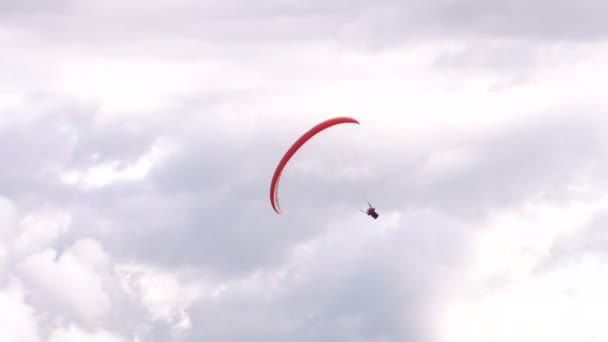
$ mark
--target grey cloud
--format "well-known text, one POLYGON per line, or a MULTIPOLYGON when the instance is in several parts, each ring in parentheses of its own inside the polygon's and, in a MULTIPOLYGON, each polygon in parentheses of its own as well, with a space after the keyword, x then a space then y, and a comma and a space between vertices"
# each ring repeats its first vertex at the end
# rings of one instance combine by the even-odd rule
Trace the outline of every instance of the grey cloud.
MULTIPOLYGON (((74 41, 99 51, 102 46, 115 47, 113 53, 124 51, 147 51, 149 57, 171 54, 165 47, 171 44, 174 58, 187 52, 209 56, 220 52, 214 44, 244 49, 249 56, 261 52, 252 42, 282 43, 332 40, 342 45, 369 48, 391 47, 407 41, 424 41, 430 39, 471 38, 516 38, 526 40, 573 41, 603 39, 608 31, 608 25, 601 15, 606 9, 603 2, 593 0, 548 2, 505 1, 462 1, 438 0, 422 3, 411 1, 402 2, 388 0, 371 3, 358 1, 332 2, 282 2, 270 1, 245 4, 234 1, 220 3, 184 1, 168 3, 160 1, 124 3, 108 2, 98 7, 85 6, 82 2, 71 2, 65 8, 41 20, 35 9, 30 19, 22 12, 12 25, 22 26, 25 21, 31 29, 42 37, 52 36, 53 41, 65 44, 74 41)), ((7 25, 11 25, 10 16, 7 25)))
MULTIPOLYGON (((587 168, 590 162, 604 158, 603 119, 576 118, 567 115, 513 125, 498 135, 488 135, 481 132, 479 137, 461 137, 459 147, 464 146, 472 151, 474 162, 463 170, 434 179, 435 175, 415 174, 427 160, 411 156, 377 154, 379 174, 357 181, 323 180, 312 175, 300 176, 291 169, 287 171, 281 190, 286 214, 278 216, 271 210, 268 197, 270 177, 285 144, 269 134, 250 142, 230 139, 218 140, 211 132, 183 140, 182 150, 154 172, 149 181, 127 185, 116 185, 83 197, 89 206, 96 209, 93 214, 101 222, 110 218, 110 225, 123 234, 105 237, 107 244, 115 247, 125 256, 133 256, 169 265, 176 263, 198 265, 211 271, 221 270, 227 274, 245 274, 259 267, 278 265, 294 243, 322 232, 326 223, 336 220, 358 207, 365 207, 365 200, 358 190, 367 190, 369 198, 379 209, 387 211, 405 208, 430 208, 464 220, 480 221, 490 209, 513 205, 542 192, 550 200, 557 200, 568 193, 566 187, 581 170, 587 168)), ((303 153, 297 157, 306 158, 307 154, 303 153)), ((437 152, 429 150, 429 157, 437 152)))
MULTIPOLYGON (((378 152, 373 159, 380 172, 373 178, 363 179, 364 187, 373 189, 383 218, 397 210, 406 216, 385 239, 360 244, 345 238, 321 251, 311 260, 298 266, 293 277, 287 277, 276 293, 266 298, 259 292, 228 292, 217 300, 202 300, 189 310, 194 327, 176 340, 186 341, 207 338, 218 340, 266 340, 274 338, 306 341, 324 339, 374 340, 387 341, 411 339, 433 342, 433 335, 424 327, 433 317, 433 307, 455 274, 468 259, 471 231, 490 209, 514 205, 539 192, 545 192, 548 199, 557 201, 565 195, 570 196, 565 187, 581 169, 596 160, 605 170, 604 118, 591 116, 572 116, 568 114, 512 124, 497 133, 468 136, 454 130, 442 136, 448 148, 463 146, 470 148, 478 159, 463 172, 449 173, 427 183, 417 185, 412 175, 427 162, 425 157, 378 152), (460 145, 451 145, 449 141, 459 141, 460 145)), ((353 238, 362 233, 362 224, 377 224, 356 211, 357 204, 346 203, 356 191, 349 189, 344 197, 335 193, 351 185, 341 181, 325 181, 314 176, 304 177, 292 172, 285 187, 291 190, 288 215, 278 216, 270 209, 268 187, 272 170, 292 137, 290 131, 274 136, 274 127, 258 128, 252 136, 222 138, 213 123, 184 130, 184 126, 167 123, 160 128, 150 128, 149 134, 138 135, 120 125, 101 128, 84 121, 74 124, 91 136, 76 142, 75 159, 63 158, 80 166, 88 154, 100 151, 109 158, 132 159, 141 154, 158 133, 175 138, 182 148, 143 181, 112 185, 93 192, 77 192, 77 200, 67 201, 53 192, 46 192, 38 201, 53 200, 71 210, 75 216, 69 233, 59 242, 68 248, 77 238, 90 237, 100 240, 114 260, 142 260, 171 269, 194 265, 200 276, 228 282, 246 278, 256 271, 272 271, 283 267, 298 243, 330 233, 338 222, 352 218, 353 238), (134 148, 105 147, 106 139, 132 142, 134 148)), ((110 287, 113 302, 131 308, 103 325, 128 335, 127 322, 141 322, 144 313, 116 288, 110 287)), ((145 334, 156 335, 157 340, 167 340, 171 334, 169 326, 156 321, 145 334)), ((61 137, 60 133, 43 129, 58 121, 50 120, 35 130, 40 134, 61 137)), ((23 138, 25 131, 13 130, 15 136, 23 138)), ((64 140, 58 139, 48 146, 60 146, 64 140)), ((36 153, 25 151, 34 161, 36 153)), ((367 142, 381 147, 381 141, 367 142)), ((24 164, 17 158, 16 169, 24 164)))
POLYGON ((598 0, 580 1, 536 2, 517 1, 499 2, 452 1, 436 4, 437 14, 437 19, 443 22, 444 27, 451 28, 456 31, 477 35, 500 36, 510 36, 537 39, 578 40, 584 39, 591 40, 604 37, 608 28, 599 15, 605 8, 605 4, 598 0))
MULTIPOLYGON (((398 340, 408 339, 431 340, 426 330, 418 328, 429 317, 416 317, 432 302, 431 293, 437 294, 452 276, 449 271, 466 261, 469 232, 491 209, 514 205, 539 192, 544 192, 550 201, 570 195, 565 187, 589 162, 605 160, 603 138, 606 125, 602 117, 566 114, 512 124, 496 134, 462 135, 456 131, 443 135, 446 142, 457 140, 461 145, 444 145, 448 148, 464 146, 471 149, 477 158, 464 172, 444 175, 436 181, 420 184, 412 176, 426 161, 425 157, 377 153, 374 161, 382 172, 364 181, 364 187, 374 189, 382 215, 406 208, 402 231, 388 242, 364 246, 365 253, 330 261, 337 256, 329 250, 319 256, 318 267, 303 271, 302 277, 286 281, 279 298, 251 300, 249 292, 228 294, 217 302, 202 301, 190 310, 195 327, 180 340, 211 338, 218 340, 285 338, 298 338, 303 341, 323 339, 398 340), (414 319, 410 326, 395 317, 414 319), (268 328, 285 319, 283 328, 268 328), (345 326, 330 324, 342 320, 345 326), (394 303, 398 297, 403 306, 394 303)), ((273 136, 271 127, 259 128, 260 137, 256 135, 246 138, 221 138, 211 125, 191 130, 199 134, 189 135, 170 125, 161 133, 179 138, 181 150, 153 172, 147 181, 118 185, 80 196, 75 230, 64 238, 72 240, 82 233, 100 238, 116 258, 144 260, 169 267, 196 266, 201 275, 227 281, 242 279, 256 270, 271 270, 281 266, 297 243, 329 232, 330 224, 351 215, 358 216, 349 197, 356 192, 350 188, 344 197, 335 195, 338 190, 353 184, 291 174, 284 188, 291 190, 290 202, 284 203, 290 213, 279 217, 271 210, 268 198, 270 175, 291 134, 273 136), (93 222, 106 222, 114 233, 104 235, 91 231, 93 222)), ((152 329, 159 336, 169 337, 169 326, 154 325, 152 329)), ((94 150, 105 141, 101 134, 99 140, 88 140, 86 150, 94 150)))
POLYGON ((297 341, 330 340, 377 341, 398 341, 405 340, 434 341, 435 336, 427 327, 434 314, 430 289, 439 289, 450 286, 450 281, 455 274, 449 270, 457 268, 462 259, 453 255, 461 255, 467 243, 460 231, 459 225, 447 220, 442 222, 440 214, 419 212, 404 220, 397 231, 384 238, 374 237, 363 243, 355 243, 362 231, 352 226, 352 239, 344 237, 315 252, 315 257, 298 263, 279 281, 268 284, 273 290, 266 290, 264 285, 253 293, 234 291, 228 291, 217 300, 200 302, 192 311, 193 320, 201 324, 189 334, 192 340, 210 338, 220 341, 227 340, 248 340, 287 339, 297 341), (451 244, 437 243, 436 234, 443 234, 451 244), (439 247, 444 251, 441 258, 435 258, 439 247), (435 220, 433 224, 423 223, 431 218, 435 220))
POLYGON ((606 247, 608 244, 608 235, 605 230, 608 224, 608 210, 604 209, 595 213, 590 221, 573 234, 565 234, 557 237, 550 251, 550 256, 538 270, 541 272, 554 269, 564 264, 578 261, 579 259, 591 256, 598 257, 602 260, 606 260, 608 253, 606 253, 606 247))
POLYGON ((22 13, 31 13, 35 14, 44 13, 62 13, 62 11, 70 7, 70 0, 61 0, 56 2, 52 4, 48 3, 40 3, 36 1, 30 0, 21 1, 15 0, 4 0, 0 2, 0 8, 2 11, 3 16, 8 16, 17 14, 22 13))
POLYGON ((505 73, 514 70, 527 75, 534 71, 535 67, 540 61, 536 50, 528 44, 521 42, 497 42, 485 43, 476 43, 458 51, 445 52, 439 55, 432 65, 442 71, 455 69, 466 72, 479 70, 486 71, 503 72, 505 73))
POLYGON ((75 168, 84 168, 99 162, 116 160, 123 162, 131 161, 144 153, 156 137, 154 125, 143 124, 145 128, 137 128, 138 123, 131 124, 123 122, 97 127, 92 121, 96 109, 85 106, 65 104, 65 98, 54 104, 51 94, 51 102, 36 96, 29 101, 30 109, 20 107, 7 111, 1 115, 28 115, 27 110, 34 111, 35 116, 20 123, 3 125, 0 129, 1 148, 3 155, 10 156, 10 161, 0 172, 0 180, 3 184, 4 193, 20 200, 20 204, 42 203, 59 200, 65 201, 79 197, 72 189, 61 182, 60 178, 61 174, 75 168))
MULTIPOLYGON (((427 180, 423 175, 415 177, 417 169, 423 165, 425 160, 408 159, 407 155, 402 157, 405 162, 385 169, 387 173, 379 177, 374 184, 384 196, 392 202, 402 203, 417 207, 427 206, 448 212, 452 215, 467 217, 483 217, 487 210, 498 207, 506 207, 518 203, 528 197, 544 193, 547 200, 553 201, 568 195, 566 187, 583 171, 592 166, 597 168, 597 176, 602 179, 601 172, 606 166, 605 143, 603 138, 606 127, 605 119, 601 115, 578 112, 576 115, 568 113, 560 116, 554 115, 534 120, 523 120, 519 123, 507 126, 500 132, 476 132, 477 137, 463 135, 456 144, 444 148, 465 148, 471 150, 475 161, 462 172, 455 172, 450 176, 438 178, 431 174, 427 180), (400 187, 395 188, 394 183, 384 181, 387 179, 402 183, 400 187)), ((429 157, 433 155, 434 151, 429 151, 429 157)))
MULTIPOLYGON (((562 114, 508 124, 495 131, 468 133, 447 129, 436 136, 435 146, 414 153, 385 145, 381 133, 361 151, 360 159, 374 166, 377 173, 357 180, 331 179, 291 168, 283 179, 282 196, 285 215, 277 216, 269 206, 268 187, 275 164, 301 128, 293 123, 268 123, 260 109, 258 122, 243 121, 244 131, 227 132, 217 116, 241 114, 245 106, 256 107, 252 98, 269 91, 253 87, 171 99, 175 116, 160 120, 132 119, 101 126, 94 120, 100 105, 71 98, 55 102, 55 95, 34 94, 26 100, 32 108, 1 112, 2 117, 35 112, 39 120, 2 126, 0 150, 11 159, 0 172, 3 193, 25 210, 48 205, 69 211, 74 216, 70 229, 53 244, 60 254, 80 238, 96 238, 116 263, 133 260, 172 270, 193 266, 195 276, 221 283, 241 282, 257 272, 271 274, 288 266, 295 248, 305 241, 328 240, 341 222, 349 222, 344 235, 307 260, 298 262, 272 291, 272 281, 261 280, 257 287, 231 289, 215 299, 204 298, 188 309, 194 327, 175 340, 267 340, 435 341, 429 328, 449 287, 458 286, 458 273, 469 260, 472 233, 490 210, 513 206, 538 193, 555 202, 577 196, 566 187, 584 170, 594 169, 596 185, 606 181, 606 122, 602 115, 580 106, 562 114), (180 149, 142 180, 118 183, 93 191, 84 191, 59 182, 57 170, 85 168, 108 159, 128 163, 140 157, 160 135, 176 140, 180 149), (434 173, 433 158, 451 150, 464 151, 471 160, 452 168, 450 156, 434 173), (372 221, 357 211, 367 198, 379 208, 382 220, 372 221), (361 243, 363 231, 382 231, 396 213, 402 217, 394 229, 361 243)), ((600 3, 558 4, 443 2, 419 4, 388 1, 371 3, 355 1, 277 4, 273 1, 244 5, 235 1, 220 3, 182 1, 166 7, 164 2, 109 2, 88 8, 81 2, 64 3, 56 10, 37 8, 35 12, 27 3, 4 2, 3 26, 22 29, 51 43, 73 44, 74 49, 62 53, 95 54, 110 45, 117 53, 198 59, 231 55, 226 65, 247 59, 248 66, 288 48, 271 44, 327 40, 366 47, 391 46, 407 39, 501 37, 521 39, 522 45, 471 43, 472 49, 440 56, 436 66, 454 68, 480 67, 490 70, 524 69, 538 60, 533 48, 526 50, 527 39, 591 39, 605 35, 605 22, 594 19, 591 12, 600 13, 600 3)), ((149 322, 141 305, 124 294, 111 274, 103 273, 104 289, 115 306, 111 316, 87 327, 109 329, 127 336, 136 332, 154 341, 172 340, 171 326, 161 321, 149 322)), ((555 246, 557 254, 602 247, 602 216, 574 243, 555 246)), ((297 155, 302 163, 315 158, 322 147, 297 155)), ((44 299, 33 295, 29 300, 36 307, 50 306, 44 299)), ((69 310, 57 306, 51 314, 70 316, 69 310)), ((43 321, 48 332, 53 320, 43 321)))

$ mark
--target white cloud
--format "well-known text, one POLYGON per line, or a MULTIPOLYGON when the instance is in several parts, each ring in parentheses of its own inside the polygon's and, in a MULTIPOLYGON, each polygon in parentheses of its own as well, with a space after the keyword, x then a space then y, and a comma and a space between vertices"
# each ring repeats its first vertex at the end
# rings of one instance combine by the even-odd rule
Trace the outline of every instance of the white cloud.
POLYGON ((117 266, 115 271, 122 288, 129 296, 141 304, 148 313, 151 320, 161 320, 169 323, 175 332, 190 329, 192 322, 186 311, 193 302, 205 295, 208 290, 202 281, 187 281, 180 278, 179 274, 154 268, 154 267, 138 264, 123 264, 117 266))
POLYGON ((62 254, 58 256, 56 251, 50 248, 29 256, 17 265, 17 272, 29 289, 33 291, 35 299, 56 314, 63 311, 87 321, 98 319, 107 313, 110 309, 110 299, 104 288, 104 273, 109 270, 109 257, 97 241, 88 239, 83 239, 76 242, 62 254))
MULTIPOLYGON (((219 2, 180 0, 176 4, 162 1, 106 2, 100 6, 70 0, 53 7, 15 1, 0 5, 0 17, 7 20, 0 33, 4 49, 0 62, 0 143, 7 161, 0 173, 0 280, 18 277, 23 285, 0 291, 0 340, 37 341, 38 312, 48 324, 70 323, 51 332, 51 341, 123 341, 122 334, 163 331, 168 325, 186 339, 209 334, 211 340, 317 340, 398 339, 401 330, 425 330, 421 326, 401 328, 409 317, 423 317, 435 297, 447 300, 447 321, 425 320, 429 330, 445 329, 443 342, 486 340, 530 341, 587 340, 606 338, 602 322, 607 266, 579 241, 589 220, 607 205, 596 196, 605 190, 605 134, 578 140, 565 125, 605 111, 608 45, 589 36, 606 36, 605 20, 564 23, 560 16, 570 7, 556 6, 531 20, 519 15, 525 4, 467 3, 465 8, 452 2, 408 3, 406 12, 398 2, 324 1, 302 4, 219 2), (305 128, 332 115, 349 115, 361 120, 355 134, 330 135, 310 153, 301 155, 291 166, 305 178, 332 182, 353 180, 370 189, 382 217, 374 222, 352 207, 353 217, 333 217, 333 209, 317 216, 318 202, 306 200, 306 213, 296 204, 287 216, 273 217, 265 195, 274 159, 305 128), (102 155, 87 159, 93 151, 120 150, 123 140, 105 132, 104 127, 131 126, 138 142, 157 139, 144 154, 130 159, 102 155), (555 240, 575 239, 570 265, 554 264, 555 240), (527 124, 551 126, 555 115, 572 117, 539 143, 527 124), (543 35, 563 37, 563 30, 583 32, 584 42, 542 40, 543 35), (192 274, 211 272, 219 279, 201 279, 181 271, 183 264, 195 265, 192 274), (331 157, 349 148, 358 163, 338 161, 331 157), (530 191, 547 191, 549 197, 519 202, 530 191), (74 240, 100 228, 105 228, 98 240, 74 240), (441 33, 441 39, 427 39, 429 31, 441 33), (522 25, 509 26, 514 12, 522 25), (547 166, 544 150, 551 150, 547 166)), ((584 16, 606 12, 584 3, 575 12, 584 16)), ((342 205, 342 195, 319 197, 325 205, 342 205)), ((592 129, 606 129, 598 119, 592 129)))
POLYGON ((456 147, 452 147, 432 153, 422 165, 416 170, 412 176, 414 178, 413 182, 417 185, 425 186, 431 184, 439 183, 444 180, 450 179, 456 175, 464 175, 468 171, 472 170, 477 160, 477 157, 473 148, 456 147))
POLYGON ((590 254, 579 254, 567 264, 541 268, 542 264, 553 257, 551 248, 557 239, 580 234, 582 228, 589 224, 595 215, 608 207, 608 202, 600 198, 590 202, 572 202, 562 205, 549 204, 541 199, 532 200, 524 204, 521 208, 500 210, 490 217, 488 226, 479 234, 475 244, 474 263, 469 273, 464 272, 460 282, 454 284, 443 319, 443 341, 465 341, 571 341, 575 340, 600 341, 608 338, 608 331, 599 317, 604 317, 607 297, 600 289, 605 287, 608 280, 608 263, 590 254))
POLYGON ((608 281, 608 265, 590 256, 539 276, 518 282, 473 300, 464 300, 454 303, 447 314, 447 320, 445 341, 465 342, 497 341, 501 342, 522 341, 554 341, 558 342, 577 341, 603 341, 608 339, 608 329, 603 318, 607 314, 608 297, 605 292, 608 281))
POLYGON ((87 331, 71 323, 67 328, 62 328, 54 330, 47 342, 127 342, 127 340, 115 334, 105 331, 87 331))
POLYGON ((118 182, 143 180, 149 171, 160 163, 173 152, 176 146, 168 140, 159 138, 146 153, 141 156, 134 162, 126 163, 116 160, 101 163, 85 170, 75 170, 64 173, 61 177, 62 181, 71 185, 76 185, 86 190, 97 189, 118 182))
POLYGON ((119 119, 123 116, 139 117, 142 113, 157 112, 168 105, 167 101, 184 89, 188 89, 188 83, 184 84, 184 76, 188 74, 195 65, 170 64, 154 62, 147 59, 132 60, 126 59, 113 60, 86 58, 76 58, 76 63, 60 64, 60 68, 64 71, 60 86, 66 93, 74 93, 87 98, 95 98, 101 102, 100 117, 103 121, 119 119))
POLYGON ((19 214, 20 214, 18 209, 14 202, 4 197, 0 197, 0 241, 4 241, 14 235, 16 231, 18 226, 19 214))
POLYGON ((50 247, 56 239, 68 231, 71 221, 71 217, 68 213, 60 211, 45 210, 29 214, 23 218, 19 227, 20 231, 13 241, 12 245, 13 249, 14 257, 18 259, 31 253, 50 247))
POLYGON ((0 341, 41 342, 38 334, 37 319, 35 315, 35 310, 25 302, 23 288, 16 283, 7 287, 0 289, 0 341))
POLYGON ((11 201, 3 197, 0 197, 0 271, 5 272, 4 267, 9 257, 10 241, 17 232, 18 226, 18 222, 20 213, 16 205, 11 201))
POLYGON ((521 208, 500 210, 490 217, 488 227, 481 232, 475 245, 478 264, 475 269, 481 279, 490 279, 496 276, 505 278, 509 280, 520 280, 531 276, 538 264, 550 256, 550 251, 555 239, 563 235, 573 234, 589 223, 594 214, 608 207, 608 201, 578 202, 569 203, 564 206, 558 206, 545 203, 540 199, 525 203, 521 208))

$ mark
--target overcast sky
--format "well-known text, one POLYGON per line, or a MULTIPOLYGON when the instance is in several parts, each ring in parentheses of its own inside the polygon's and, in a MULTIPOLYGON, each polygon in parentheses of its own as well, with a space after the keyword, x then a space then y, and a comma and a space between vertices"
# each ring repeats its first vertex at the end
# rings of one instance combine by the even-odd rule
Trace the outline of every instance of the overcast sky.
POLYGON ((394 0, 227 1, 187 0, 164 1, 0 0, 0 148, 3 158, 0 179, 0 340, 27 342, 267 341, 438 342, 607 341, 608 263, 608 99, 605 95, 608 76, 608 3, 601 1, 394 0), (270 179, 280 157, 299 135, 323 119, 346 115, 362 123, 329 129, 299 152, 286 169, 279 188, 283 215, 273 212, 268 196, 270 179), (381 215, 376 221, 359 212, 370 200, 381 215))

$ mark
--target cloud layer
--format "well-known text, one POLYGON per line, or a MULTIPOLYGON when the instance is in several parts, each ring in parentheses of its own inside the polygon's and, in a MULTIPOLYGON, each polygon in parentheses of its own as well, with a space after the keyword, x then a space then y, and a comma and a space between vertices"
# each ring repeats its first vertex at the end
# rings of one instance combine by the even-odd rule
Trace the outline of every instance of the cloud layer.
POLYGON ((601 320, 608 272, 605 250, 608 126, 603 81, 608 75, 603 4, 594 1, 556 2, 350 1, 256 2, 164 1, 92 4, 71 0, 48 6, 30 1, 0 1, 0 42, 7 47, 0 58, 0 147, 5 158, 0 179, 0 340, 23 341, 320 341, 561 341, 605 339, 608 335, 601 320), (327 130, 298 153, 282 176, 281 199, 285 214, 276 215, 269 204, 268 187, 276 162, 297 136, 317 122, 335 114, 357 117, 362 125, 327 130), (375 222, 359 212, 369 199, 382 215, 375 222))

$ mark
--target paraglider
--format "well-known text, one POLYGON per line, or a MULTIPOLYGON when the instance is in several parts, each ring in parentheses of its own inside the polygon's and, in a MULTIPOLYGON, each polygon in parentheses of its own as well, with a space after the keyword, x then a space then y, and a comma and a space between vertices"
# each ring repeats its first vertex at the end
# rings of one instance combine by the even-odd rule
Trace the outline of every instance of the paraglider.
POLYGON ((293 155, 308 141, 313 137, 324 130, 336 125, 349 123, 354 124, 360 124, 356 119, 348 117, 336 117, 324 121, 314 126, 297 139, 282 157, 277 166, 273 175, 270 186, 270 200, 273 208, 278 215, 282 213, 279 203, 279 181, 282 173, 285 167, 293 155))
POLYGON ((373 219, 377 219, 379 216, 379 214, 377 213, 375 208, 368 202, 367 202, 369 206, 370 207, 366 210, 360 210, 365 213, 369 216, 373 217, 373 219))
MULTIPOLYGON (((327 129, 336 125, 349 123, 354 124, 360 124, 356 119, 348 117, 336 117, 324 121, 316 125, 307 131, 295 141, 282 157, 279 162, 273 174, 270 186, 270 198, 271 204, 276 213, 281 214, 282 212, 279 203, 279 182, 283 171, 289 161, 301 147, 317 134, 327 129)), ((374 219, 378 219, 379 215, 369 202, 367 202, 370 207, 366 210, 361 210, 374 219)))

